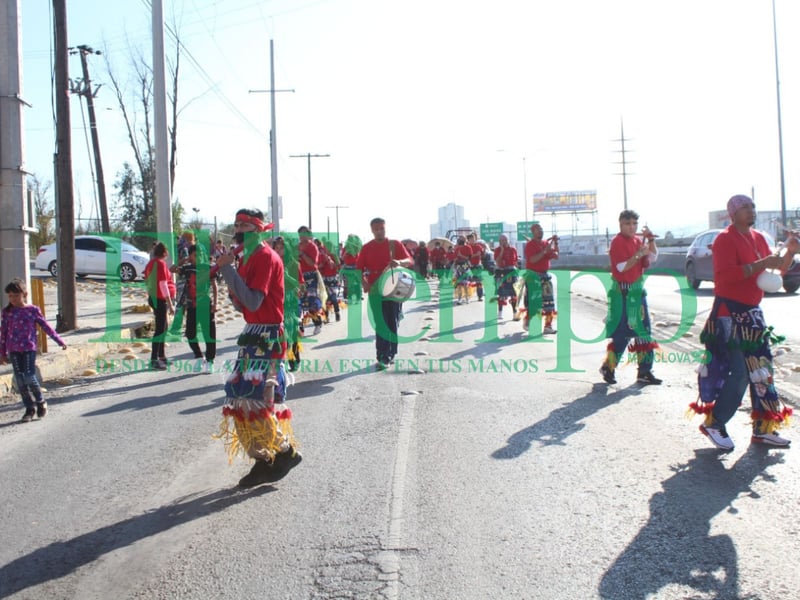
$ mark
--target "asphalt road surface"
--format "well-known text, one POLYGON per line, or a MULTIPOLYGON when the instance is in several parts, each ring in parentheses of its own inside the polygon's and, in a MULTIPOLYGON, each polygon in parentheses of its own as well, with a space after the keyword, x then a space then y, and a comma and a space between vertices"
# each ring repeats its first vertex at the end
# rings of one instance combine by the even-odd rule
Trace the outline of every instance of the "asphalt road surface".
MULTIPOLYGON (((223 375, 149 371, 101 373, 49 391, 51 411, 44 420, 19 425, 20 405, 0 408, 0 519, 0 596, 13 598, 430 599, 771 599, 796 597, 798 591, 800 450, 770 450, 750 446, 746 410, 736 414, 729 430, 737 446, 729 455, 716 452, 683 413, 696 395, 693 355, 697 338, 683 337, 664 346, 670 353, 654 368, 665 384, 640 388, 634 364, 619 368, 617 386, 603 384, 598 373, 606 342, 577 343, 567 332, 590 341, 602 331, 603 303, 578 290, 559 304, 559 335, 529 339, 518 322, 489 320, 497 305, 476 302, 442 311, 436 298, 406 303, 400 334, 410 337, 389 372, 373 372, 374 344, 366 315, 349 308, 342 322, 326 325, 316 342, 305 342, 304 363, 288 393, 304 461, 281 482, 243 491, 235 486, 249 466, 241 461, 228 466, 221 443, 211 438, 221 419, 223 375)), ((226 320, 220 325, 221 349, 218 365, 233 359, 240 320, 226 320)), ((167 353, 177 361, 191 356, 184 344, 171 344, 167 353)), ((678 330, 680 318, 663 323, 664 335, 678 330)), ((794 427, 787 434, 800 442, 794 427)))

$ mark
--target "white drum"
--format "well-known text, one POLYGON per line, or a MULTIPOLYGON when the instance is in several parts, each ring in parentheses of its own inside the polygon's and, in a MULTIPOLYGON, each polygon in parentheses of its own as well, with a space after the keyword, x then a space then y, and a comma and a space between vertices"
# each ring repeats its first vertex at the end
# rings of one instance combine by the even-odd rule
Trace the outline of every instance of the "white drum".
POLYGON ((382 284, 382 294, 384 298, 402 302, 412 297, 415 291, 415 281, 413 276, 410 272, 397 268, 389 268, 386 269, 381 276, 382 284))
POLYGON ((757 285, 764 291, 770 293, 776 293, 781 289, 783 282, 781 275, 771 271, 764 271, 757 277, 757 285))

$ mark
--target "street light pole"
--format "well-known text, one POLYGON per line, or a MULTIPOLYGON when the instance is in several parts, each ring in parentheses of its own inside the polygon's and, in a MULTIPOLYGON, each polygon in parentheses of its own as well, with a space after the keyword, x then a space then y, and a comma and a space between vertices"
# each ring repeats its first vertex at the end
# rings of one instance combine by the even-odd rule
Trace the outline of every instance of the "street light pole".
POLYGON ((781 222, 784 227, 787 226, 786 217, 786 208, 785 185, 782 133, 781 106, 778 54, 776 17, 775 0, 772 0, 773 33, 775 64, 776 93, 777 103, 778 138, 779 150, 780 185, 781 197, 781 222))
POLYGON ((308 153, 301 155, 290 155, 291 158, 307 158, 308 190, 308 227, 313 233, 312 224, 312 205, 311 182, 311 159, 314 158, 330 157, 330 154, 315 154, 308 153))
POLYGON ((339 223, 339 209, 345 209, 349 208, 348 206, 334 205, 332 206, 326 206, 326 208, 331 209, 335 209, 336 228, 337 238, 341 239, 339 223))

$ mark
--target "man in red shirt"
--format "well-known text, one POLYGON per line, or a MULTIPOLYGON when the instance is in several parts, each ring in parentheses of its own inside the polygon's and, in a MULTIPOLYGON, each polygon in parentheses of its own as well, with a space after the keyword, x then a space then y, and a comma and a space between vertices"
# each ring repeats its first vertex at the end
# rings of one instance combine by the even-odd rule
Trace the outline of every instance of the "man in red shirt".
POLYGON ((479 302, 483 301, 484 292, 481 274, 483 270, 483 264, 482 260, 484 251, 484 246, 478 242, 474 232, 467 235, 467 243, 471 249, 470 261, 471 279, 476 285, 476 290, 479 302))
POLYGON ((442 272, 445 268, 446 256, 446 250, 442 247, 440 242, 436 241, 434 246, 430 251, 430 257, 432 269, 440 278, 442 272))
POLYGON ((610 336, 611 341, 607 347, 607 356, 600 369, 605 382, 611 384, 616 383, 615 370, 627 346, 630 353, 635 352, 638 360, 638 372, 637 381, 643 385, 656 384, 663 382, 652 374, 654 350, 658 345, 651 337, 650 319, 643 282, 643 271, 657 259, 658 253, 654 236, 646 226, 642 230, 644 241, 636 235, 638 224, 638 214, 630 209, 620 212, 619 221, 620 232, 612 239, 609 251, 613 284, 609 294, 609 314, 606 328, 615 327, 610 336))
POLYGON ((299 237, 298 256, 298 262, 304 291, 301 300, 302 309, 311 319, 315 326, 312 335, 318 335, 322 329, 322 303, 319 290, 320 283, 318 269, 320 262, 320 255, 318 247, 315 243, 308 226, 301 226, 298 230, 299 237))
POLYGON ((551 326, 556 313, 555 303, 551 276, 548 272, 550 267, 550 261, 559 258, 558 239, 555 235, 547 240, 543 239, 544 230, 537 220, 531 226, 532 239, 526 243, 524 252, 526 263, 526 288, 524 293, 526 312, 523 323, 523 328, 528 331, 531 307, 539 307, 544 320, 543 334, 555 334, 556 330, 551 326))
POLYGON ((785 245, 786 253, 783 257, 773 255, 764 237, 752 227, 755 222, 755 207, 751 198, 739 194, 728 201, 727 208, 732 224, 715 238, 712 249, 714 272, 714 303, 700 338, 712 360, 700 368, 699 385, 699 400, 689 406, 696 412, 706 416, 700 430, 719 449, 731 451, 734 445, 726 430, 726 423, 732 418, 741 402, 745 389, 750 385, 752 430, 751 442, 780 447, 788 446, 791 442, 776 432, 787 425, 792 410, 783 404, 775 391, 769 332, 760 305, 764 293, 758 284, 758 278, 767 269, 777 268, 785 270, 791 265, 793 256, 798 250, 798 240, 791 236, 785 245))
POLYGON ((375 218, 369 223, 374 239, 364 245, 358 255, 357 268, 361 271, 364 291, 368 293, 369 304, 376 326, 376 370, 384 370, 393 361, 398 349, 398 339, 397 334, 401 308, 401 303, 391 299, 384 299, 380 285, 376 285, 384 272, 389 266, 411 268, 414 264, 404 245, 398 241, 386 238, 384 218, 375 218))
POLYGON ((321 240, 317 240, 317 244, 319 252, 319 271, 323 279, 327 294, 327 300, 325 308, 326 321, 329 321, 330 306, 333 306, 336 322, 341 320, 339 301, 338 297, 340 285, 339 278, 339 261, 336 253, 329 250, 321 240))
POLYGON ((280 256, 257 234, 272 228, 272 224, 265 224, 262 211, 243 209, 237 212, 234 224, 234 240, 245 247, 238 269, 233 268, 234 258, 232 254, 223 254, 216 262, 228 286, 235 305, 241 308, 246 324, 238 339, 239 351, 235 367, 225 384, 226 400, 219 436, 224 440, 230 461, 236 454, 247 455, 256 461, 251 471, 238 482, 243 488, 279 480, 303 459, 295 448, 291 422, 291 410, 285 405, 286 377, 284 363, 287 346, 284 328, 284 267, 280 256))
POLYGON ((516 293, 514 289, 514 285, 517 280, 517 269, 518 255, 516 249, 509 245, 508 238, 504 233, 499 236, 499 246, 493 250, 496 267, 494 273, 497 293, 498 311, 498 320, 503 320, 503 307, 510 302, 512 309, 512 316, 516 309, 516 293))

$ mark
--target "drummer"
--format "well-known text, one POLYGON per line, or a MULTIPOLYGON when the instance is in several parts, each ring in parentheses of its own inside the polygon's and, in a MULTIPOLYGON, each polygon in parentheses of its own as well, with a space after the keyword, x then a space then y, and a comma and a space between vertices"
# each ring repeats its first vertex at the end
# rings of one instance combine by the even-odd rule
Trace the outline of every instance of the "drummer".
POLYGON ((385 219, 375 218, 369 223, 374 239, 364 245, 358 255, 357 267, 362 273, 363 290, 368 293, 369 304, 376 326, 376 370, 385 370, 394 359, 398 346, 397 333, 401 307, 401 303, 394 300, 384 299, 382 292, 376 283, 388 267, 399 267, 412 268, 413 262, 405 246, 398 241, 387 239, 385 231, 385 219))

